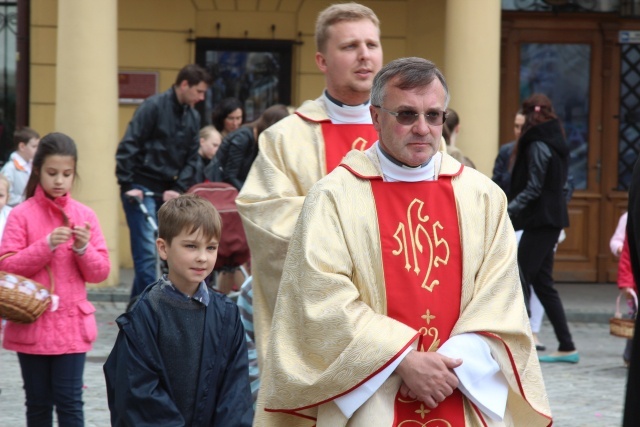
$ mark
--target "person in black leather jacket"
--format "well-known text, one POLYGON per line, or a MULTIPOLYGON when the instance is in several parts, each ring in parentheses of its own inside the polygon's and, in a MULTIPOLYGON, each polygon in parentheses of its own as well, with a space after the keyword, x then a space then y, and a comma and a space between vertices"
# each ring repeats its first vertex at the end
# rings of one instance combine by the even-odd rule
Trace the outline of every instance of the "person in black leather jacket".
POLYGON ((148 218, 157 223, 157 211, 163 202, 177 197, 195 183, 195 176, 198 160, 200 117, 193 105, 203 100, 210 80, 208 73, 197 64, 184 66, 179 72, 174 85, 166 91, 147 98, 138 108, 128 126, 125 134, 118 146, 116 154, 116 175, 120 188, 122 202, 130 232, 131 247, 135 274, 131 296, 135 297, 148 285, 155 282, 157 261, 155 242, 155 232, 148 218), (145 206, 149 216, 145 215, 139 203, 145 206))
POLYGON ((244 183, 251 167, 258 154, 258 137, 263 131, 289 114, 287 107, 282 104, 277 104, 267 108, 257 120, 247 124, 232 132, 225 137, 218 153, 218 159, 222 172, 222 181, 230 184, 240 190, 244 183))
POLYGON ((567 181, 570 150, 565 138, 562 126, 548 97, 542 94, 534 94, 523 102, 522 111, 526 118, 521 135, 512 154, 515 158, 512 173, 509 194, 508 212, 515 230, 523 230, 518 250, 518 259, 526 304, 529 300, 529 283, 539 298, 552 325, 559 343, 558 351, 550 355, 538 357, 541 362, 562 362, 577 363, 579 359, 568 325, 562 303, 552 278, 554 251, 561 230, 569 225, 565 188, 567 181))

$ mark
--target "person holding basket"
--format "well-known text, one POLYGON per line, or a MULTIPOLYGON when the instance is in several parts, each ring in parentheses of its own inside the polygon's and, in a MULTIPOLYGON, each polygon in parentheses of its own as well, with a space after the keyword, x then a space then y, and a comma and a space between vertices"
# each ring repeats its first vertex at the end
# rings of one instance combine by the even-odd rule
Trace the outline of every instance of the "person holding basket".
POLYGON ((33 160, 33 170, 26 187, 26 200, 11 211, 2 238, 0 254, 0 270, 18 276, 22 276, 45 286, 51 294, 51 304, 34 322, 25 324, 8 321, 4 333, 3 348, 17 352, 21 369, 26 397, 26 426, 51 426, 53 422, 53 408, 55 405, 59 426, 84 426, 82 394, 83 374, 86 356, 97 336, 97 324, 94 316, 95 308, 87 299, 86 282, 96 283, 106 280, 110 271, 110 263, 106 243, 95 213, 88 207, 71 198, 70 193, 77 171, 77 150, 74 142, 67 134, 51 133, 43 137, 33 160))
MULTIPOLYGON (((625 213, 621 218, 616 232, 612 238, 610 244, 613 254, 619 257, 618 264, 617 285, 622 296, 626 297, 629 305, 629 315, 634 319, 637 312, 637 288, 632 271, 628 240, 625 232, 626 226, 626 220, 627 214, 625 213), (616 245, 616 235, 622 234, 622 245, 616 245), (617 232, 621 227, 622 233, 617 232)), ((627 338, 627 340, 623 354, 623 360, 626 367, 629 366, 631 358, 632 340, 627 338)))

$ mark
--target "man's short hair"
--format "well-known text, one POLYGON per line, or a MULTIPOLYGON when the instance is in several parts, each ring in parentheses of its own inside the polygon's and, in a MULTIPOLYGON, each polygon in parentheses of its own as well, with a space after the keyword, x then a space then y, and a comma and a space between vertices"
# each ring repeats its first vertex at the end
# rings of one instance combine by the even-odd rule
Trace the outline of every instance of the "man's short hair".
POLYGON ((211 203, 203 198, 195 194, 185 194, 164 203, 158 211, 158 235, 170 245, 172 240, 184 230, 189 234, 200 230, 206 239, 212 239, 220 240, 222 223, 219 213, 211 203))
POLYGON ((370 8, 354 2, 348 3, 334 4, 322 11, 317 17, 315 31, 316 47, 318 52, 324 52, 329 35, 329 28, 337 23, 345 21, 357 21, 367 19, 371 21, 379 30, 380 23, 378 18, 374 12, 370 8))
POLYGON ((179 72, 176 78, 175 85, 178 86, 180 85, 182 81, 187 81, 190 88, 191 87, 197 85, 201 82, 205 82, 208 86, 211 82, 211 78, 209 74, 205 69, 200 66, 196 64, 190 64, 183 67, 179 72))
POLYGON ((33 138, 39 139, 40 137, 38 133, 34 130, 26 126, 24 126, 14 132, 13 136, 13 140, 16 150, 20 142, 26 144, 33 138))
POLYGON ((446 94, 445 109, 448 105, 450 97, 447 84, 443 75, 433 62, 422 58, 414 57, 407 57, 394 60, 383 67, 374 78, 371 93, 371 104, 375 106, 382 106, 386 93, 386 87, 391 80, 394 80, 394 86, 402 90, 408 90, 418 88, 426 87, 436 78, 440 81, 446 94))

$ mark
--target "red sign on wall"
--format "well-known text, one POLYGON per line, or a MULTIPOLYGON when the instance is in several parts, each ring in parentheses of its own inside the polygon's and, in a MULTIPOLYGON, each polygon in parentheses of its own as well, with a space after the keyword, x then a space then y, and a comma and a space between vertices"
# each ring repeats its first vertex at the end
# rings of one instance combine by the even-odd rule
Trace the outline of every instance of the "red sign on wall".
POLYGON ((137 72, 134 71, 130 72, 118 72, 119 102, 126 104, 137 104, 142 103, 148 97, 157 93, 158 87, 158 73, 150 72, 137 72))

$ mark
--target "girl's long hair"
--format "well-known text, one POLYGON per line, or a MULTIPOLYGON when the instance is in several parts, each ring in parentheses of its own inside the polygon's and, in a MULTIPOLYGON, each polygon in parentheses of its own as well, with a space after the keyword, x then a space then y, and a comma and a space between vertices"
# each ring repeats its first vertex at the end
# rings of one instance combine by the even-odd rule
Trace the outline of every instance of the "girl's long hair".
POLYGON ((35 194, 35 190, 40 181, 40 177, 42 172, 42 167, 47 157, 55 155, 66 156, 72 157, 74 161, 74 178, 77 177, 77 150, 75 142, 67 135, 62 133, 54 132, 46 135, 41 139, 33 160, 32 171, 25 190, 25 194, 27 199, 31 197, 35 194))
MULTIPOLYGON (((539 93, 534 93, 523 102, 521 110, 523 115, 525 116, 525 122, 521 130, 520 139, 530 128, 552 120, 558 119, 558 117, 554 110, 552 102, 546 95, 539 93)), ((516 141, 509 160, 509 171, 512 171, 518 151, 519 141, 516 141)), ((563 133, 564 136, 564 129, 561 128, 563 133)))

